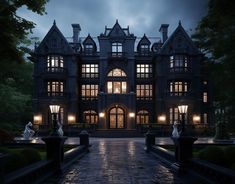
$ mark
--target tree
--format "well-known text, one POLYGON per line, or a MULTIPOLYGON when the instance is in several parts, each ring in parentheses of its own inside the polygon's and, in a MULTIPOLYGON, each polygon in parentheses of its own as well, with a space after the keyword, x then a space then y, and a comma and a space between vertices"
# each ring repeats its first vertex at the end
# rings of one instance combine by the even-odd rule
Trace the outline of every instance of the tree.
POLYGON ((16 126, 14 125, 22 121, 30 120, 32 117, 32 75, 33 65, 30 61, 26 62, 25 55, 30 50, 27 46, 32 43, 28 37, 35 25, 34 23, 21 17, 17 15, 17 10, 23 6, 26 6, 27 9, 41 15, 45 14, 45 5, 49 0, 0 0, 0 54, 1 58, 0 63, 0 126, 2 127, 7 126, 11 128, 16 126))
POLYGON ((26 48, 22 46, 22 43, 26 42, 28 34, 31 33, 35 25, 34 23, 30 21, 18 16, 16 12, 17 10, 23 6, 26 6, 28 10, 30 10, 41 15, 45 13, 45 5, 48 0, 40 0, 34 1, 30 0, 1 0, 0 3, 0 44, 1 42, 0 50, 0 54, 2 59, 5 59, 6 62, 13 62, 15 61, 22 62, 24 61, 23 56, 26 50, 26 48))
POLYGON ((226 112, 226 116, 231 126, 235 127, 235 123, 233 123, 235 119, 235 74, 235 33, 235 1, 227 0, 210 0, 208 6, 208 14, 202 19, 197 27, 196 32, 193 37, 198 44, 209 59, 209 69, 211 70, 212 76, 214 83, 214 96, 216 103, 220 105, 226 112))

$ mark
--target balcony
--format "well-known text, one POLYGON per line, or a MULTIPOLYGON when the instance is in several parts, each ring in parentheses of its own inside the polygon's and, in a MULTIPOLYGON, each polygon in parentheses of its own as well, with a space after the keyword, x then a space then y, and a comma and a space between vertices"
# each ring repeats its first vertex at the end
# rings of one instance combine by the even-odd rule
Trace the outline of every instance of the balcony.
POLYGON ((51 98, 56 99, 64 99, 69 97, 69 93, 61 92, 43 92, 39 94, 39 97, 49 99, 53 99, 51 98))
POLYGON ((122 59, 126 58, 126 53, 124 52, 109 52, 108 54, 108 58, 114 60, 121 60, 119 59, 124 60, 122 59))
POLYGON ((171 67, 173 68, 169 68, 169 72, 172 73, 180 73, 178 74, 190 73, 191 72, 191 68, 187 67, 171 67))
POLYGON ((67 73, 67 69, 62 67, 46 67, 43 71, 43 75, 41 76, 48 78, 58 76, 58 77, 62 77, 62 78, 66 77, 67 73))

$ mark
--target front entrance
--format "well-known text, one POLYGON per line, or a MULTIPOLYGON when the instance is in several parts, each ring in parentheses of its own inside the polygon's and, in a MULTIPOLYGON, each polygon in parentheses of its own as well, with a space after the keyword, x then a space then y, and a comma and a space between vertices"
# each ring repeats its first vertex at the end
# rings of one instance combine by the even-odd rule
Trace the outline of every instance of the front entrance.
POLYGON ((120 129, 124 128, 125 118, 125 114, 123 109, 117 106, 114 106, 116 107, 110 109, 109 114, 109 128, 114 129, 120 129))

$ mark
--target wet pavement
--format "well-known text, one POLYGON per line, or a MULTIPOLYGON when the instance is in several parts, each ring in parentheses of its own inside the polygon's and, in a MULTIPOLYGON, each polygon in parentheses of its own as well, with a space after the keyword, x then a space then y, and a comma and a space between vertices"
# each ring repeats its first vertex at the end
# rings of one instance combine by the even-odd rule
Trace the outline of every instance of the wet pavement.
POLYGON ((179 183, 183 183, 178 176, 173 173, 168 166, 167 166, 162 162, 151 154, 145 152, 143 142, 138 140, 130 139, 97 139, 96 137, 95 141, 91 141, 92 145, 90 152, 81 159, 76 161, 63 175, 53 179, 48 180, 44 183, 51 184, 51 183, 70 184, 136 184, 149 184, 154 183, 158 184, 179 183))

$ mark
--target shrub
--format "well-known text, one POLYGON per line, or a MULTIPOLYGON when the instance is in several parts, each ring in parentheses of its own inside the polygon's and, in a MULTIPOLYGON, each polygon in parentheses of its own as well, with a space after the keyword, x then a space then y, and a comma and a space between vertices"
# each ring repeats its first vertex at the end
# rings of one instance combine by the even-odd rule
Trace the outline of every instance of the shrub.
POLYGON ((227 165, 230 166, 234 164, 235 164, 235 146, 229 146, 224 149, 224 154, 226 161, 227 165))
POLYGON ((8 143, 12 143, 15 142, 14 139, 14 137, 7 131, 3 129, 0 129, 0 144, 8 143))
POLYGON ((40 161, 41 159, 40 153, 35 149, 30 148, 27 148, 23 149, 20 153, 21 155, 25 157, 27 165, 30 164, 34 163, 35 162, 40 161))
POLYGON ((222 148, 215 146, 207 146, 207 147, 201 150, 200 150, 198 155, 200 159, 206 160, 210 162, 212 162, 216 164, 223 165, 225 164, 225 161, 224 152, 222 148))
POLYGON ((6 163, 4 169, 6 173, 8 173, 20 168, 26 165, 26 161, 23 155, 16 151, 17 150, 12 150, 5 148, 0 148, 0 152, 3 153, 8 154, 8 156, 6 160, 6 163))

